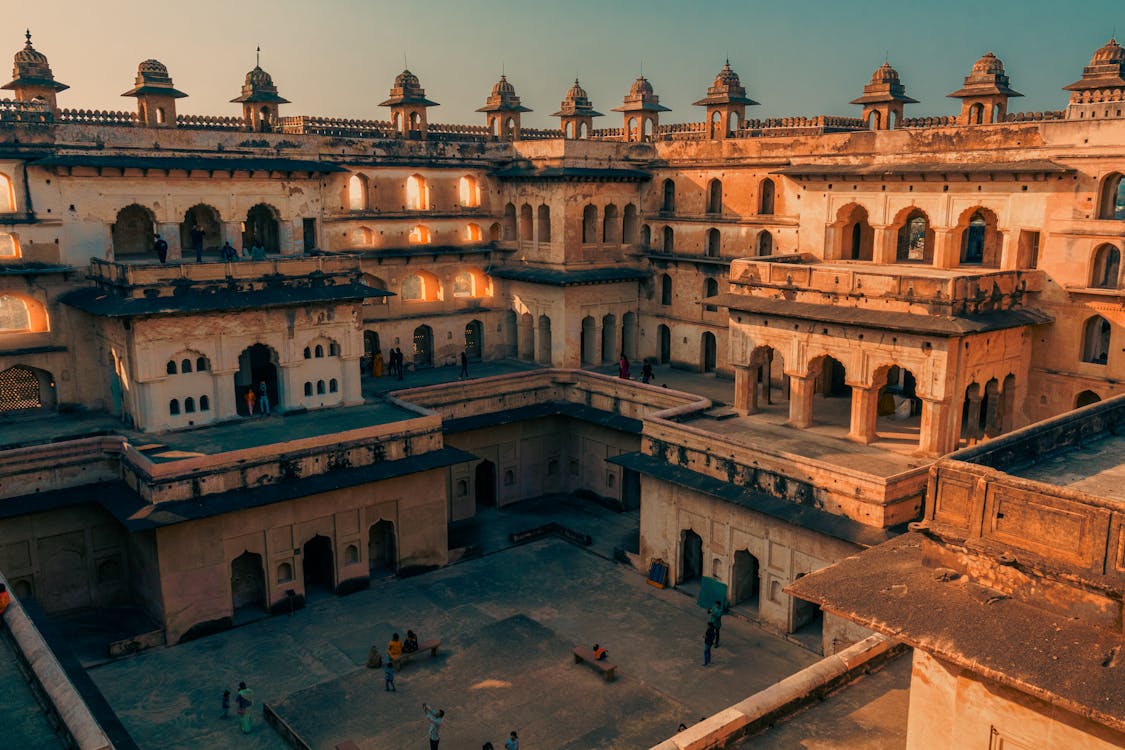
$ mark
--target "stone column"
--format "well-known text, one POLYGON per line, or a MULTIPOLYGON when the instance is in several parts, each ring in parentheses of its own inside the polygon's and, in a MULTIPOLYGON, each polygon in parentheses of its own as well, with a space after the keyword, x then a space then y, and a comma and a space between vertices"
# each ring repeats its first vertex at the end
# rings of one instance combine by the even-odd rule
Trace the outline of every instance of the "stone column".
POLYGON ((897 254, 897 230, 889 225, 871 225, 874 231, 873 248, 873 259, 876 264, 895 264, 897 254))
POLYGON ((341 393, 343 400, 343 404, 348 406, 362 404, 363 400, 361 384, 360 357, 341 357, 342 374, 341 385, 341 393))
POLYGON ((1001 237, 1000 270, 1014 270, 1018 268, 1019 262, 1019 255, 1018 230, 1000 230, 1001 237))
POLYGON ((866 445, 876 440, 876 429, 877 409, 880 387, 876 386, 865 387, 856 385, 851 385, 851 405, 850 428, 847 436, 849 440, 866 445))
POLYGON ((734 408, 740 415, 745 416, 759 411, 758 385, 757 380, 760 366, 741 366, 737 365, 733 368, 735 372, 734 389, 734 408))
POLYGON ((920 451, 927 456, 940 456, 953 450, 956 444, 955 437, 952 433, 950 416, 951 410, 950 403, 923 398, 922 402, 920 451))
POLYGON ((215 407, 215 420, 238 417, 238 395, 233 384, 233 377, 236 373, 237 369, 223 371, 211 370, 214 381, 216 402, 215 407))
POLYGON ((590 364, 595 366, 606 363, 603 357, 603 331, 602 318, 596 316, 593 328, 592 339, 590 343, 591 353, 593 356, 589 358, 590 364))
POLYGON ((790 386, 789 415, 788 425, 795 428, 802 429, 808 428, 812 423, 812 403, 816 378, 815 373, 805 376, 789 375, 790 386))
POLYGON ((156 230, 168 244, 167 258, 169 262, 178 262, 183 258, 179 231, 180 225, 177 223, 165 222, 161 222, 157 224, 156 230))
POLYGON ((933 228, 934 238, 933 267, 947 269, 956 267, 960 260, 960 249, 952 228, 933 228))

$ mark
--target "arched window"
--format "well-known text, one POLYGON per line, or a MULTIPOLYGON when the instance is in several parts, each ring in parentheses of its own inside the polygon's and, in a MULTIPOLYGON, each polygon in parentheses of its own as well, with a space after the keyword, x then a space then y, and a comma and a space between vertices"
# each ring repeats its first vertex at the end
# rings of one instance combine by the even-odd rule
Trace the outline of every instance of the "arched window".
POLYGON ((965 231, 962 249, 962 263, 971 264, 978 264, 983 262, 985 241, 986 222, 984 217, 979 211, 973 214, 965 231))
POLYGON ((454 297, 470 297, 475 296, 475 287, 473 275, 466 271, 458 272, 454 277, 453 286, 453 293, 454 297))
POLYGON ((719 257, 721 248, 720 245, 720 234, 718 229, 714 228, 708 230, 705 254, 709 257, 719 257))
POLYGON ((429 229, 423 225, 416 225, 411 231, 409 235, 409 244, 429 244, 431 241, 431 234, 429 229))
POLYGON ((423 299, 423 279, 418 275, 413 275, 408 277, 403 281, 401 295, 403 300, 410 301, 423 299))
POLYGON ((340 356, 340 348, 338 343, 334 341, 329 343, 329 356, 336 357, 340 356))
POLYGON ((477 180, 471 176, 462 176, 459 182, 459 201, 461 206, 466 207, 478 207, 480 204, 480 189, 477 180))
POLYGON ((329 392, 334 393, 338 392, 338 381, 335 379, 330 379, 329 384, 329 392))
POLYGON ((502 239, 505 241, 515 241, 516 237, 516 209, 514 204, 508 203, 505 207, 502 226, 502 239))
POLYGON ((181 373, 192 373, 193 369, 191 360, 186 358, 182 360, 180 370, 181 368, 181 373))
POLYGON ((1125 176, 1119 173, 1113 173, 1107 177, 1103 183, 1099 204, 1099 218, 1113 220, 1125 220, 1125 176))
POLYGON ((1099 316, 1093 316, 1085 323, 1083 341, 1082 361, 1089 363, 1103 365, 1107 364, 1111 332, 1111 327, 1109 321, 1099 316))
POLYGON ((661 305, 666 306, 670 306, 672 303, 672 278, 667 274, 663 274, 661 277, 661 305))
POLYGON ((675 182, 671 179, 666 179, 663 183, 663 187, 661 211, 666 212, 675 212, 675 182))
POLYGON ((348 181, 348 203, 350 211, 364 211, 367 207, 367 194, 365 180, 361 175, 353 174, 348 181))
POLYGON ((663 240, 662 251, 669 254, 674 252, 674 230, 669 226, 665 226, 663 229, 663 240))
POLYGON ((169 414, 174 416, 180 414, 180 405, 178 399, 172 399, 169 403, 169 414))
POLYGON ((177 374, 177 366, 175 361, 168 361, 166 366, 166 370, 167 374, 172 375, 177 374))
POLYGON ((198 357, 196 361, 196 372, 206 372, 209 368, 209 363, 205 357, 198 357))
POLYGON ((305 347, 303 353, 304 359, 311 359, 312 355, 311 348, 309 347, 305 347))
POLYGON ((775 206, 775 185, 772 179, 766 178, 760 183, 759 215, 773 215, 775 206))
POLYGON ((710 214, 721 214, 722 210, 723 192, 723 188, 721 180, 717 179, 713 179, 709 182, 708 191, 708 195, 706 212, 710 214))
POLYGON ((369 227, 359 227, 351 231, 350 242, 353 247, 370 247, 374 245, 375 241, 375 234, 369 227))
POLYGON ((538 207, 538 242, 543 243, 547 243, 551 241, 551 227, 550 206, 541 203, 538 207))
POLYGON ((11 295, 0 295, 0 333, 25 332, 31 329, 30 313, 26 301, 11 295))
POLYGON ((641 236, 640 243, 642 248, 646 250, 651 250, 651 229, 650 225, 646 224, 641 227, 641 236))
POLYGON ((501 238, 501 227, 500 223, 492 223, 489 228, 489 242, 499 242, 501 238))
POLYGON ((206 394, 199 397, 199 408, 201 412, 209 411, 209 398, 206 394))
POLYGON ((12 180, 6 175, 0 173, 0 213, 15 213, 15 198, 12 180))
POLYGON ((307 397, 311 397, 313 394, 313 384, 309 381, 304 382, 304 395, 307 397))
MULTIPOLYGON (((718 295, 719 288, 718 281, 713 278, 707 278, 704 282, 703 297, 705 299, 714 297, 718 295)), ((714 312, 718 308, 714 305, 708 304, 704 306, 707 312, 714 312)))
POLYGON ((184 402, 184 413, 195 413, 195 400, 191 397, 187 397, 184 402))
POLYGON ((324 350, 322 344, 317 344, 314 349, 314 358, 324 358, 324 350))
POLYGON ((15 237, 8 233, 4 233, 0 232, 0 258, 16 258, 20 257, 20 250, 19 245, 15 237))
POLYGON ((927 215, 920 210, 913 210, 907 216, 902 226, 899 230, 896 259, 901 262, 928 262, 932 257, 932 243, 931 232, 927 215))
POLYGON ((605 244, 620 244, 620 227, 618 210, 616 204, 607 204, 604 209, 603 218, 602 241, 605 244))
POLYGON ((625 206, 623 215, 622 228, 622 244, 632 245, 637 242, 637 230, 638 218, 637 209, 634 204, 630 203, 625 206))
POLYGON ((597 207, 587 204, 583 210, 582 239, 582 244, 591 244, 597 242, 597 207))
POLYGON ((758 245, 758 256, 768 256, 773 254, 773 239, 771 233, 768 231, 763 231, 759 234, 757 243, 758 245))
POLYGON ((318 380, 316 386, 316 391, 317 395, 322 395, 326 393, 326 385, 324 380, 318 380))
POLYGON ((482 240, 482 231, 480 225, 473 223, 471 223, 466 226, 465 240, 471 242, 478 242, 482 240))
POLYGON ((520 207, 519 222, 519 237, 522 242, 531 242, 534 236, 533 217, 533 210, 530 204, 525 203, 520 207))
POLYGON ((406 189, 406 209, 420 211, 429 209, 429 190, 425 178, 419 174, 415 174, 410 176, 407 180, 406 189))
POLYGON ((1099 247, 1095 252, 1091 278, 1091 287, 1097 288, 1114 289, 1118 287, 1119 283, 1121 254, 1119 249, 1112 245, 1106 244, 1099 247))

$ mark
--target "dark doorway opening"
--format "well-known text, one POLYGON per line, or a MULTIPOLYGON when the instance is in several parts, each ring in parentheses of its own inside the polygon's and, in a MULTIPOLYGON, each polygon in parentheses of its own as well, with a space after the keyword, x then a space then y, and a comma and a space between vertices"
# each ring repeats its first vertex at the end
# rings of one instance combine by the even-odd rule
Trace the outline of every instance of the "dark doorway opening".
POLYGON ((703 572, 702 541, 700 536, 692 530, 686 530, 681 533, 681 573, 678 583, 688 583, 700 580, 703 572))
POLYGON ((331 539, 322 535, 316 535, 303 546, 303 554, 304 583, 307 598, 316 588, 330 593, 334 591, 334 570, 331 539))
POLYGON ((670 362, 671 344, 669 327, 661 324, 658 328, 659 352, 659 363, 665 365, 670 362))
POLYGON ((370 574, 374 576, 392 574, 396 571, 396 560, 394 526, 392 522, 385 520, 381 520, 370 527, 368 544, 369 564, 370 574))
POLYGON ((496 466, 491 461, 483 460, 475 468, 475 484, 476 504, 477 508, 496 506, 496 466))
POLYGON ((247 615, 266 611, 266 591, 262 555, 246 551, 231 562, 231 580, 232 602, 235 618, 239 618, 240 610, 247 615))
POLYGON ((276 354, 271 348, 262 344, 256 344, 242 352, 239 358, 239 370, 235 375, 236 402, 239 414, 245 416, 249 415, 248 407, 245 397, 246 389, 253 387, 256 397, 260 395, 260 384, 265 381, 271 409, 279 408, 281 404, 278 382, 276 359, 276 354))
POLYGON ((474 320, 469 322, 466 326, 464 334, 465 338, 465 352, 468 359, 472 361, 481 361, 483 352, 483 328, 482 323, 478 320, 474 320))
POLYGON ((755 608, 759 607, 760 575, 759 560, 747 550, 740 550, 735 552, 734 559, 732 605, 745 605, 755 608))
POLYGON ((624 510, 638 510, 640 507, 641 493, 640 476, 639 472, 629 469, 625 469, 623 473, 622 482, 622 506, 624 510))

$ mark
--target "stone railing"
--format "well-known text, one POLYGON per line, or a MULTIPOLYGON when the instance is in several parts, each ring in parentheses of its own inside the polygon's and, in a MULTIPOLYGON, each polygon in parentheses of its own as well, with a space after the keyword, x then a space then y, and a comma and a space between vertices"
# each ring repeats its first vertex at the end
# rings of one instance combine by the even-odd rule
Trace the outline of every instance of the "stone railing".
MULTIPOLYGON (((24 495, 83 486, 99 482, 118 479, 117 459, 120 454, 124 439, 117 436, 108 436, 77 439, 45 445, 33 445, 0 451, 0 498, 9 498, 24 495)), ((0 509, 5 502, 0 499, 0 509)))
POLYGON ((37 123, 50 123, 54 121, 54 115, 46 105, 38 102, 27 102, 5 99, 0 99, 0 123, 22 123, 26 124, 37 123))
POLYGON ((284 278, 303 279, 314 273, 328 275, 359 274, 359 258, 348 255, 325 255, 311 256, 298 255, 277 257, 259 261, 245 260, 229 263, 203 263, 133 264, 108 261, 98 258, 91 258, 88 275, 95 280, 121 287, 140 287, 171 284, 181 280, 203 283, 232 278, 243 279, 284 278))
POLYGON ((918 128, 943 127, 957 125, 958 116, 949 115, 944 116, 935 116, 911 118, 904 118, 899 121, 897 125, 898 128, 918 128))
POLYGON ((221 131, 242 131, 248 129, 246 121, 240 117, 216 116, 182 114, 177 116, 177 127, 192 129, 214 130, 221 131))
POLYGON ((442 123, 429 123, 427 127, 428 134, 443 134, 466 135, 477 139, 482 138, 491 138, 492 134, 488 127, 484 125, 469 125, 442 123))
POLYGON ((58 111, 55 121, 60 123, 119 126, 138 126, 138 118, 136 112, 75 109, 63 109, 58 111))
POLYGON ((519 137, 523 140, 533 140, 556 139, 564 137, 562 129, 548 129, 526 128, 521 128, 519 137))
POLYGON ((279 132, 286 134, 307 134, 327 136, 365 138, 389 138, 394 136, 393 124, 388 121, 362 120, 299 115, 279 118, 279 132))
POLYGON ((1021 122, 1038 121, 1061 120, 1065 119, 1065 111, 1042 111, 1040 112, 1030 112, 1008 113, 1005 118, 1004 122, 1021 122))

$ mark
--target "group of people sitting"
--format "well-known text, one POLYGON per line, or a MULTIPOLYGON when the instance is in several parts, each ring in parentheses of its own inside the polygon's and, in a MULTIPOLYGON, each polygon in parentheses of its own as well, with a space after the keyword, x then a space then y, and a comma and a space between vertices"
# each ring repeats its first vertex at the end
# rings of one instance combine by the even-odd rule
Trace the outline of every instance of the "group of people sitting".
POLYGON ((394 633, 387 647, 387 653, 390 659, 397 660, 404 653, 412 653, 418 651, 418 638, 414 631, 407 629, 406 640, 401 640, 398 632, 394 633))

